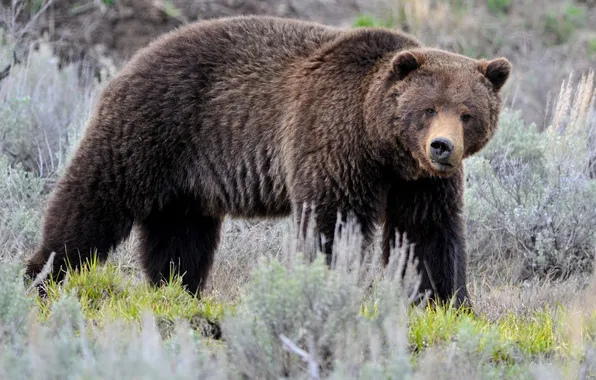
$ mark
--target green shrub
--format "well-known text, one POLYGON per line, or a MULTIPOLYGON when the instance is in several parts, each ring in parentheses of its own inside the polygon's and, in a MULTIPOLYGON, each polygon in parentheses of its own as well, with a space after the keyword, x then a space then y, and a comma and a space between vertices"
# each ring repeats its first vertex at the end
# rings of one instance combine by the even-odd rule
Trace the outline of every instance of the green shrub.
POLYGON ((587 52, 589 57, 593 59, 594 58, 596 58, 596 37, 593 37, 587 41, 587 52))
POLYGON ((487 4, 489 11, 496 14, 500 14, 507 13, 509 10, 512 4, 512 0, 487 0, 487 4))
POLYGON ((544 30, 550 43, 555 44, 561 44, 567 42, 578 28, 583 28, 587 21, 587 17, 583 8, 576 6, 571 3, 564 3, 566 4, 557 9, 552 9, 545 13, 544 18, 544 30))

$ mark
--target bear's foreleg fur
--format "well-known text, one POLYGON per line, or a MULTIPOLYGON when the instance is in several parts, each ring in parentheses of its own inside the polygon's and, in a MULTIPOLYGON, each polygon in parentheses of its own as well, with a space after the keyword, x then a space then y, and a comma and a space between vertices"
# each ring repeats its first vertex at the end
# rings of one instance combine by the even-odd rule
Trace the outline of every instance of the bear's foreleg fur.
POLYGON ((41 244, 26 264, 26 277, 32 280, 40 273, 53 252, 55 253, 50 275, 57 281, 62 280, 68 267, 76 269, 87 262, 95 253, 100 262, 106 261, 109 251, 129 236, 133 223, 133 215, 120 200, 117 194, 117 186, 99 174, 102 170, 102 162, 90 166, 84 158, 80 158, 75 164, 71 165, 56 186, 46 210, 41 244))
POLYGON ((421 278, 419 293, 430 291, 430 299, 443 303, 449 302, 454 296, 454 306, 458 307, 462 305, 471 306, 466 285, 467 260, 465 246, 464 226, 461 214, 462 209, 461 182, 463 174, 460 172, 450 178, 428 178, 410 182, 402 181, 396 184, 389 193, 383 235, 383 257, 386 264, 389 260, 390 250, 395 244, 396 232, 405 236, 408 243, 414 244, 414 255, 418 262, 417 270, 421 278))

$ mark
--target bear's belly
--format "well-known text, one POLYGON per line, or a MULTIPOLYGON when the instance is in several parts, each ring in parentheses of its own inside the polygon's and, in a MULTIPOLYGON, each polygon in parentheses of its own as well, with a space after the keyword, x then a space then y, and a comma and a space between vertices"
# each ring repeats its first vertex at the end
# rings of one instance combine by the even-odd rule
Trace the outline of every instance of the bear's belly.
POLYGON ((234 171, 225 173, 207 172, 203 171, 192 183, 192 192, 197 195, 206 212, 213 215, 229 215, 233 217, 245 217, 243 218, 286 216, 291 212, 291 204, 284 176, 280 174, 249 172, 242 170, 234 171))
POLYGON ((224 214, 234 217, 246 218, 259 217, 287 216, 291 211, 291 204, 285 186, 276 189, 270 188, 266 192, 262 183, 256 183, 249 187, 228 189, 228 191, 219 191, 212 188, 211 197, 207 203, 213 208, 213 213, 221 215, 224 214))

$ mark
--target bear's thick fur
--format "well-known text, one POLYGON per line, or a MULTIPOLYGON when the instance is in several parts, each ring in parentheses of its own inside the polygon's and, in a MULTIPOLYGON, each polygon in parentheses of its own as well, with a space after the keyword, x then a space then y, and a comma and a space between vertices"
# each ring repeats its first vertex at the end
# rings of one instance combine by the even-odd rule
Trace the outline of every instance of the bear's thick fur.
POLYGON ((52 196, 46 211, 42 244, 27 264, 27 277, 37 276, 52 252, 56 252, 52 273, 60 280, 67 259, 75 268, 95 250, 102 259, 138 225, 141 238, 141 260, 149 281, 158 283, 176 269, 190 291, 198 292, 206 281, 219 240, 223 216, 237 217, 272 217, 293 214, 302 221, 304 204, 313 205, 317 231, 327 238, 323 248, 329 254, 338 212, 355 216, 367 241, 378 221, 384 228, 384 260, 399 231, 414 243, 423 279, 421 290, 431 290, 435 299, 446 300, 455 294, 458 305, 467 300, 464 228, 461 217, 463 184, 462 159, 482 149, 496 128, 501 105, 499 92, 512 68, 506 59, 478 60, 423 46, 414 38, 399 32, 381 28, 339 29, 308 22, 270 17, 245 16, 204 21, 170 32, 137 53, 105 89, 78 148, 52 196))

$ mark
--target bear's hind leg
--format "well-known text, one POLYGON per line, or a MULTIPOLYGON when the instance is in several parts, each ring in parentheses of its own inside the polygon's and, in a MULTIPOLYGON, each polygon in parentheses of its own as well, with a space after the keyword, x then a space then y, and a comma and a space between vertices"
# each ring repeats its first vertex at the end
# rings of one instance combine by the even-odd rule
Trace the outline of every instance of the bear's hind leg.
POLYGON ((218 217, 206 216, 201 214, 200 208, 195 199, 181 197, 167 204, 159 210, 153 212, 140 224, 141 260, 145 273, 151 283, 157 285, 170 279, 172 275, 178 275, 182 277, 182 283, 188 291, 198 296, 205 284, 212 265, 214 253, 219 243, 222 219, 218 217))

